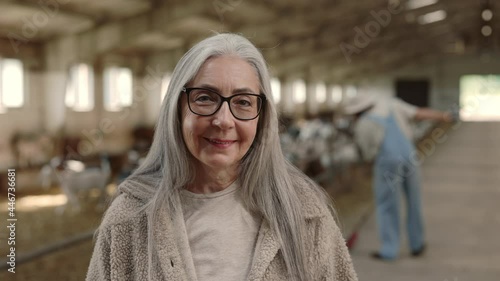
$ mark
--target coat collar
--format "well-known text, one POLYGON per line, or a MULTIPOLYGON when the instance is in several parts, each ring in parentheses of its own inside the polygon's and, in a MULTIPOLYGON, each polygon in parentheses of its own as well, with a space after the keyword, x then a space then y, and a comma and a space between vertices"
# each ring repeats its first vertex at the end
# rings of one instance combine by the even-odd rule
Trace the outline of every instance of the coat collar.
POLYGON ((197 280, 196 274, 189 246, 182 213, 176 212, 172 219, 165 207, 163 207, 158 217, 157 223, 153 226, 155 230, 154 233, 156 245, 156 251, 158 255, 160 269, 163 274, 165 280, 179 280, 188 281, 197 280))
POLYGON ((261 241, 260 246, 257 242, 258 247, 254 255, 254 261, 248 276, 248 280, 261 280, 270 264, 277 254, 280 248, 280 244, 277 239, 268 222, 263 220, 259 233, 258 241, 261 241))
MULTIPOLYGON (((254 257, 254 262, 250 271, 248 279, 249 281, 256 280, 261 280, 270 264, 275 258, 281 246, 277 237, 267 221, 263 220, 259 234, 258 241, 262 241, 258 247, 254 257)), ((314 191, 313 191, 311 186, 300 186, 298 191, 301 197, 304 219, 307 220, 312 220, 320 218, 329 214, 329 210, 322 203, 314 191)))

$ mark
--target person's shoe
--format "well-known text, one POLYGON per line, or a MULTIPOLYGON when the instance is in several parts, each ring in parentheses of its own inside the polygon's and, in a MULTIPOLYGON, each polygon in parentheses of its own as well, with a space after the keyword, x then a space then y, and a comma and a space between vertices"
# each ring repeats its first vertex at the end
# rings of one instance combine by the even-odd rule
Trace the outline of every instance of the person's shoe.
POLYGON ((414 257, 418 257, 424 254, 424 253, 426 249, 426 244, 423 244, 420 248, 420 249, 412 251, 411 254, 414 257))
POLYGON ((384 257, 378 252, 373 252, 372 254, 371 252, 371 257, 377 260, 384 261, 392 261, 395 259, 391 258, 388 258, 384 257))

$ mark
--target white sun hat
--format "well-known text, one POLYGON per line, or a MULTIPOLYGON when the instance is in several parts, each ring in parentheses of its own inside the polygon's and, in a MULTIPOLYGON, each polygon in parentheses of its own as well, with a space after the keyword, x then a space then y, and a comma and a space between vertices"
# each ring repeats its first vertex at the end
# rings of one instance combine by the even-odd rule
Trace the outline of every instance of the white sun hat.
POLYGON ((356 114, 368 109, 369 108, 375 104, 375 99, 373 96, 369 95, 362 94, 358 94, 358 95, 346 99, 344 103, 343 102, 342 110, 344 114, 351 115, 356 114))

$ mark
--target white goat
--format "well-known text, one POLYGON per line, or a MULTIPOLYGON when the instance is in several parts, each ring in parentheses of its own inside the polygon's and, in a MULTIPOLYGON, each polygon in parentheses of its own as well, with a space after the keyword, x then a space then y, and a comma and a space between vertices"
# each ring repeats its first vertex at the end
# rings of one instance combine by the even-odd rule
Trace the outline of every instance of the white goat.
POLYGON ((59 182, 61 188, 67 199, 67 204, 62 209, 58 210, 63 212, 68 204, 76 211, 80 211, 81 207, 79 199, 79 196, 82 192, 88 199, 88 194, 94 189, 99 190, 100 194, 98 207, 100 208, 104 205, 107 193, 106 188, 111 173, 109 161, 106 157, 101 157, 101 163, 100 167, 86 167, 83 162, 75 160, 65 160, 62 165, 60 165, 61 161, 57 158, 53 159, 50 164, 45 165, 41 170, 42 186, 47 187, 51 182, 52 175, 55 173, 59 182))

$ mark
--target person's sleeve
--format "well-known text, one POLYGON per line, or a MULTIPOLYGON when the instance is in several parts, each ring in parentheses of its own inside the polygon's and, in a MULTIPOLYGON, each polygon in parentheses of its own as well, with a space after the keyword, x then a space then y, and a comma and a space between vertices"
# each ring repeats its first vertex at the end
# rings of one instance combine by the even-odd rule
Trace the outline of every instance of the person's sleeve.
POLYGON ((101 228, 98 233, 96 242, 86 277, 86 281, 107 281, 111 280, 110 265, 110 254, 111 256, 110 239, 111 241, 109 228, 101 228))
POLYGON ((413 119, 417 113, 418 107, 410 104, 398 98, 394 98, 396 99, 393 99, 393 107, 400 112, 399 113, 401 114, 407 118, 408 119, 413 119))

